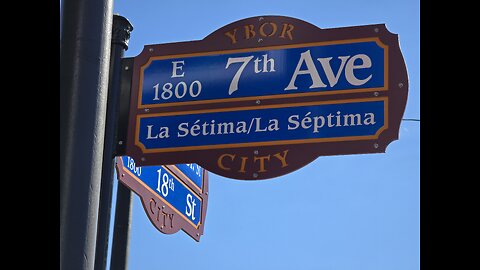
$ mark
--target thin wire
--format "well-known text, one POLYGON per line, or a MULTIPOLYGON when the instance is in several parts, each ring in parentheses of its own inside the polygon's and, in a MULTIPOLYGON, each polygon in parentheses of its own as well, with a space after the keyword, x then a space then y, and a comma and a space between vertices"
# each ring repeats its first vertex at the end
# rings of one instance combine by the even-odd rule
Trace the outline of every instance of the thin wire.
POLYGON ((415 121, 420 122, 420 119, 405 118, 401 120, 404 121, 415 121))

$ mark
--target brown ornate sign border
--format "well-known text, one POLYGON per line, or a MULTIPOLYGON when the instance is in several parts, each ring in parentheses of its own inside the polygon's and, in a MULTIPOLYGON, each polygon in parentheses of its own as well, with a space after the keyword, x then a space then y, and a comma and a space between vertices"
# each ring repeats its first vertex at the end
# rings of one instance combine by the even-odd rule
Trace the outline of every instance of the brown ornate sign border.
POLYGON ((371 153, 384 153, 389 143, 397 139, 400 124, 406 104, 408 92, 408 78, 404 60, 399 47, 398 36, 388 31, 384 24, 322 29, 299 19, 281 16, 259 16, 236 21, 217 30, 202 40, 196 41, 151 45, 145 46, 143 51, 134 59, 126 153, 134 158, 140 166, 151 165, 195 162, 210 171, 229 178, 248 180, 255 180, 272 178, 291 172, 304 166, 320 156, 371 153), (329 42, 336 43, 348 40, 366 40, 378 40, 387 50, 386 87, 337 92, 326 95, 316 93, 245 98, 241 99, 204 101, 181 104, 177 103, 160 106, 139 106, 139 88, 142 68, 153 58, 168 58, 175 55, 194 54, 207 54, 211 52, 239 50, 251 51, 274 47, 294 47, 299 44, 329 42), (380 98, 387 99, 388 112, 385 116, 388 121, 388 127, 377 136, 360 140, 331 141, 325 142, 299 142, 295 144, 249 145, 217 149, 211 148, 185 151, 157 152, 146 152, 139 147, 136 136, 138 120, 142 115, 188 113, 202 111, 252 107, 259 108, 284 104, 320 102, 335 102, 341 100, 374 100, 380 98), (256 29, 257 35, 238 35, 232 38, 232 33, 250 28, 256 29), (274 25, 278 28, 278 35, 270 36, 265 29, 274 25), (264 26, 263 35, 260 30, 264 26))

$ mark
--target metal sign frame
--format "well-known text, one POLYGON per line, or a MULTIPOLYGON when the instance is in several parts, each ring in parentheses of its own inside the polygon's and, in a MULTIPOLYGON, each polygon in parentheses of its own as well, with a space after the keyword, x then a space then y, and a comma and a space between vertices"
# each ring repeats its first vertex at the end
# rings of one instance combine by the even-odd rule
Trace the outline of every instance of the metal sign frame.
POLYGON ((172 234, 177 232, 181 229, 198 242, 203 234, 208 201, 208 172, 203 168, 202 177, 203 175, 202 185, 201 189, 197 186, 183 173, 174 165, 158 166, 167 170, 170 175, 171 175, 183 185, 196 197, 200 199, 202 203, 200 208, 201 212, 198 225, 193 223, 189 220, 177 209, 168 201, 151 188, 137 176, 128 169, 121 157, 116 157, 116 167, 118 180, 138 195, 141 199, 143 207, 149 219, 156 228, 161 232, 167 234, 172 234))

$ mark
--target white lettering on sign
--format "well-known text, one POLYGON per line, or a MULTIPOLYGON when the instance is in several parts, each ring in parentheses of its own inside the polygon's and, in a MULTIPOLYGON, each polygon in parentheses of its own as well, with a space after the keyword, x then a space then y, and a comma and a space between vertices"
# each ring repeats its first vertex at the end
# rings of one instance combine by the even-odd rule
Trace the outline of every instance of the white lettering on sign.
MULTIPOLYGON (((238 57, 229 57, 227 61, 225 69, 228 69, 231 64, 242 63, 232 79, 229 87, 228 94, 230 95, 238 90, 238 83, 243 72, 245 68, 254 56, 238 57)), ((267 53, 266 55, 262 55, 262 58, 257 57, 254 61, 254 71, 256 74, 260 73, 271 72, 275 72, 275 62, 273 58, 269 58, 267 53), (260 63, 262 63, 262 68, 260 68, 260 63)))
POLYGON ((167 127, 160 127, 158 133, 157 131, 155 136, 152 135, 152 129, 153 125, 147 125, 147 139, 155 139, 159 138, 161 139, 165 138, 169 138, 169 128, 167 127))
POLYGON ((169 193, 169 190, 174 191, 174 185, 173 178, 169 178, 169 175, 165 172, 162 173, 162 169, 158 169, 157 171, 158 175, 158 182, 157 189, 155 189, 165 197, 167 197, 169 193))
POLYGON ((193 220, 195 220, 195 212, 194 212, 196 204, 196 201, 191 194, 187 194, 186 199, 187 206, 186 207, 185 214, 193 220))
MULTIPOLYGON (((178 99, 181 99, 188 95, 193 98, 197 97, 201 94, 202 86, 201 81, 195 80, 189 84, 183 81, 178 82, 175 85, 169 82, 164 83, 161 92, 159 88, 160 84, 159 82, 153 86, 155 94, 153 100, 167 100, 174 96, 178 99)), ((183 70, 184 60, 180 61, 172 61, 172 74, 171 78, 175 78, 184 77, 185 73, 183 70), (177 73, 180 69, 182 72, 181 74, 177 73)))
MULTIPOLYGON (((347 80, 351 85, 358 86, 362 85, 369 81, 372 77, 372 73, 366 78, 361 80, 356 77, 354 73, 354 69, 361 69, 370 68, 372 65, 370 57, 364 54, 357 54, 350 58, 350 56, 339 56, 341 63, 335 75, 330 64, 332 57, 324 58, 317 58, 321 65, 328 80, 330 87, 332 87, 336 85, 344 68, 345 70, 345 76, 347 80), (356 66, 355 62, 358 58, 362 62, 356 66)), ((309 75, 312 80, 312 84, 309 88, 314 88, 327 87, 327 85, 322 81, 320 77, 309 50, 302 53, 289 83, 284 90, 286 91, 299 89, 295 85, 296 80, 299 75, 309 75), (300 70, 304 62, 307 68, 308 69, 300 70)))
POLYGON ((366 79, 360 80, 356 78, 353 72, 355 68, 356 69, 370 68, 372 65, 370 57, 364 54, 360 54, 353 56, 348 62, 345 69, 346 78, 349 83, 356 86, 362 85, 369 81, 372 77, 371 73, 366 79), (358 59, 362 60, 362 63, 359 65, 355 65, 355 60, 358 59))
MULTIPOLYGON (((300 53, 299 59, 288 84, 283 91, 297 90, 296 82, 298 77, 304 75, 308 75, 312 82, 308 89, 333 87, 337 84, 342 75, 351 86, 360 86, 366 84, 372 77, 372 73, 363 79, 356 76, 355 71, 365 69, 372 67, 372 62, 370 57, 365 54, 360 54, 334 57, 316 58, 327 80, 328 85, 321 79, 319 71, 312 57, 310 49, 300 53), (333 61, 341 61, 337 70, 333 70, 331 63, 333 61), (303 66, 307 67, 302 69, 303 66)), ((228 57, 225 67, 225 70, 234 64, 240 64, 229 85, 228 92, 228 96, 239 90, 239 83, 243 73, 253 58, 253 67, 250 65, 253 70, 254 74, 258 74, 276 72, 275 65, 275 59, 266 54, 263 55, 254 59, 254 55, 242 57, 228 57)), ((191 98, 196 98, 202 93, 202 84, 198 79, 191 82, 184 81, 176 82, 165 82, 153 84, 154 94, 153 100, 168 100, 172 98, 181 99, 186 97, 191 98)), ((183 78, 187 75, 184 70, 185 60, 172 61, 172 71, 171 78, 183 78)), ((233 36, 236 31, 231 35, 233 36)), ((252 33, 247 31, 246 33, 252 33)))
MULTIPOLYGON (((174 91, 172 92, 173 84, 168 82, 163 85, 161 94, 159 96, 159 83, 153 86, 155 93, 153 100, 160 100, 160 96, 162 100, 169 100, 174 94, 177 99, 181 99, 187 95, 187 84, 182 81, 175 85, 174 91)), ((195 79, 188 87, 188 94, 194 98, 199 96, 201 92, 202 88, 201 82, 195 79)))
MULTIPOLYGON (((311 129, 313 133, 318 133, 321 128, 328 128, 352 126, 372 125, 376 125, 375 114, 371 112, 352 114, 343 114, 340 110, 335 113, 330 113, 327 115, 313 115, 311 111, 302 116, 297 114, 291 115, 285 119, 258 117, 251 118, 246 121, 217 122, 216 120, 202 121, 200 119, 190 122, 183 122, 178 124, 176 134, 177 138, 192 137, 200 137, 235 134, 251 134, 267 132, 275 132, 282 129, 291 130, 295 130, 299 128, 307 130, 311 129)), ((168 138, 169 128, 162 126, 155 130, 153 125, 147 125, 147 140, 168 138)))
POLYGON ((305 130, 312 129, 312 133, 318 133, 320 128, 323 128, 327 123, 327 127, 331 128, 333 127, 352 126, 371 125, 375 125, 375 115, 372 113, 366 113, 362 116, 361 114, 347 114, 341 115, 341 111, 337 111, 335 116, 331 113, 326 116, 321 115, 317 116, 310 116, 311 112, 306 113, 304 117, 300 120, 300 115, 291 115, 288 119, 288 130, 294 130, 300 127, 305 130))
POLYGON ((181 73, 183 74, 177 74, 177 70, 181 70, 183 69, 184 61, 173 61, 172 63, 173 67, 172 74, 171 78, 184 77, 184 72, 181 73), (179 63, 183 64, 179 66, 178 65, 179 63))
POLYGON ((135 163, 133 159, 129 157, 127 157, 127 168, 129 169, 139 177, 140 177, 142 172, 141 167, 136 167, 135 163))
POLYGON ((258 133, 259 132, 271 131, 275 131, 279 130, 279 120, 274 118, 268 120, 262 120, 262 117, 257 117, 250 119, 247 124, 247 121, 229 122, 222 122, 218 123, 214 120, 208 121, 204 121, 201 125, 199 120, 197 120, 192 124, 188 122, 179 123, 178 128, 177 137, 196 136, 222 135, 223 134, 240 134, 244 133, 249 134, 252 132, 258 133))
POLYGON ((268 54, 264 54, 266 55, 262 55, 262 58, 264 59, 261 59, 257 57, 254 61, 255 65, 254 66, 254 72, 257 73, 264 72, 275 72, 275 63, 273 58, 268 58, 268 54), (259 67, 259 62, 260 64, 263 60, 262 68, 261 70, 259 67))
POLYGON ((225 69, 226 69, 233 63, 243 63, 235 74, 230 84, 228 94, 230 95, 237 90, 238 90, 238 82, 242 73, 244 69, 248 63, 253 57, 254 56, 250 56, 246 57, 228 58, 225 69))
MULTIPOLYGON (((330 64, 330 59, 331 61, 332 57, 324 58, 317 58, 317 60, 321 62, 322 68, 323 68, 328 81, 331 87, 335 86, 336 85, 338 81, 342 71, 349 56, 341 56, 337 57, 341 60, 341 64, 338 70, 336 75, 334 75, 333 71, 330 64)), ((347 77, 348 79, 348 75, 347 73, 347 77)))
POLYGON ((184 164, 188 167, 198 176, 200 177, 201 175, 201 168, 198 164, 192 163, 188 163, 190 164, 184 164))
POLYGON ((313 84, 308 88, 312 89, 313 88, 326 87, 326 86, 321 80, 317 70, 310 54, 310 50, 308 50, 302 53, 296 67, 289 84, 288 85, 284 90, 294 90, 299 89, 294 84, 298 75, 302 75, 307 74, 311 77, 313 84), (304 62, 308 68, 305 70, 300 70, 301 67, 304 62))

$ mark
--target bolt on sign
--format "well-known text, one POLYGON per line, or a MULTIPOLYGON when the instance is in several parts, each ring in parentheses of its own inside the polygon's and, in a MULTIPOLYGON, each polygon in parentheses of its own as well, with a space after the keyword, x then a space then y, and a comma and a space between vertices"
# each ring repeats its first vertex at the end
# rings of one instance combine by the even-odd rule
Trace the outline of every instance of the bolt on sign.
POLYGON ((210 171, 229 178, 249 180, 266 179, 286 174, 302 167, 320 156, 371 153, 384 153, 389 143, 397 139, 408 93, 408 79, 405 65, 399 46, 398 35, 390 33, 384 24, 322 29, 299 19, 281 16, 262 16, 240 20, 220 28, 202 40, 145 46, 142 52, 134 58, 126 152, 142 165, 169 164, 195 162, 210 171))
POLYGON ((167 234, 172 234, 177 232, 181 229, 198 242, 203 234, 207 207, 208 195, 208 173, 196 163, 156 166, 149 166, 137 167, 134 159, 128 156, 116 157, 117 179, 130 189, 140 196, 144 209, 153 225, 161 232, 167 234))

